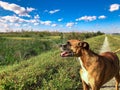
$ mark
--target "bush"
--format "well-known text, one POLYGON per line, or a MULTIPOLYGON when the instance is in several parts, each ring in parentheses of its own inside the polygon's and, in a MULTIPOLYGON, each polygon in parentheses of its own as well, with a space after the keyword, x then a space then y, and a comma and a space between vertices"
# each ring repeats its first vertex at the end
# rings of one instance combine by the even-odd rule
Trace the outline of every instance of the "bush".
POLYGON ((93 32, 85 33, 73 32, 65 34, 65 39, 77 39, 82 40, 92 37, 104 34, 99 31, 96 33, 93 32))
POLYGON ((12 64, 16 62, 18 63, 20 61, 25 59, 25 60, 30 58, 30 57, 38 55, 46 51, 51 50, 53 46, 52 42, 48 40, 46 41, 36 40, 38 39, 34 40, 20 40, 6 39, 2 39, 0 40, 2 43, 0 45, 0 57, 1 55, 0 60, 0 65, 5 65, 12 64))
POLYGON ((52 50, 52 51, 47 52, 40 55, 36 57, 30 59, 26 61, 22 61, 21 63, 17 64, 15 64, 12 66, 7 67, 2 70, 1 69, 0 76, 0 89, 5 90, 56 90, 54 89, 61 90, 76 90, 80 88, 81 88, 80 78, 79 73, 79 68, 80 68, 79 64, 76 60, 75 58, 60 58, 59 53, 60 52, 56 51, 52 50))

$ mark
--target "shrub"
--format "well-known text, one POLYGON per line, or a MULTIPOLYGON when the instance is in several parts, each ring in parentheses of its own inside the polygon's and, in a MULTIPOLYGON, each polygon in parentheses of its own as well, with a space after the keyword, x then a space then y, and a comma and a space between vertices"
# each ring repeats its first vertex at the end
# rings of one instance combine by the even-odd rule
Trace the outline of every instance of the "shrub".
POLYGON ((12 64, 16 62, 18 63, 20 61, 25 59, 25 60, 30 58, 30 57, 38 55, 46 51, 51 50, 53 46, 53 42, 52 42, 48 40, 44 41, 36 39, 37 40, 20 40, 6 39, 2 39, 0 40, 2 43, 0 45, 0 57, 1 55, 0 60, 0 65, 5 65, 12 64))

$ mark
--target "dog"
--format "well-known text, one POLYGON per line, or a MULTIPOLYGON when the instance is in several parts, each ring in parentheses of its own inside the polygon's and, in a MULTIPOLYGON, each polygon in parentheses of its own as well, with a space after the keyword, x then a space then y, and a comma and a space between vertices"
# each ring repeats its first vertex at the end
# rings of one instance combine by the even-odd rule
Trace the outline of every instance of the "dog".
POLYGON ((118 86, 120 81, 119 68, 119 59, 117 55, 116 54, 117 50, 114 54, 114 52, 106 52, 99 54, 97 54, 91 50, 90 49, 89 44, 86 42, 79 40, 68 40, 66 44, 64 44, 60 45, 61 53, 61 57, 78 57, 81 66, 80 73, 81 81, 82 79, 83 90, 89 90, 91 88, 93 90, 100 90, 100 89, 102 86, 104 84, 114 77, 115 77, 116 83, 115 88, 117 89, 115 90, 119 90, 119 87, 118 86))

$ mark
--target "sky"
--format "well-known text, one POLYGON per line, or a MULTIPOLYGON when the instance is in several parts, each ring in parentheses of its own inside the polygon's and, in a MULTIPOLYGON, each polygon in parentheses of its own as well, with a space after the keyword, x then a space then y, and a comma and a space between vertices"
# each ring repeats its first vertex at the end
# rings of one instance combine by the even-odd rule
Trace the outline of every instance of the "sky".
POLYGON ((22 30, 31 31, 50 31, 69 32, 95 32, 99 31, 107 33, 120 33, 120 0, 0 0, 0 32, 20 31, 22 30))

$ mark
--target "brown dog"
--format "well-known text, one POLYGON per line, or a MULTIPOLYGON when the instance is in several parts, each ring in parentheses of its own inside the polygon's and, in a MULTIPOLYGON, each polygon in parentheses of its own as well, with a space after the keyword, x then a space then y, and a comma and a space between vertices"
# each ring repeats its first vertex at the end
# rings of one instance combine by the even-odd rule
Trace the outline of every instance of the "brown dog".
POLYGON ((61 54, 62 57, 78 57, 81 65, 80 74, 82 81, 83 86, 83 90, 89 90, 91 88, 93 90, 100 90, 101 86, 107 82, 114 77, 115 77, 116 83, 116 90, 119 90, 118 85, 120 80, 119 69, 119 60, 116 54, 112 52, 106 52, 99 55, 95 53, 89 49, 89 44, 86 42, 78 40, 67 40, 69 41, 65 44, 60 45, 62 51, 61 54))

